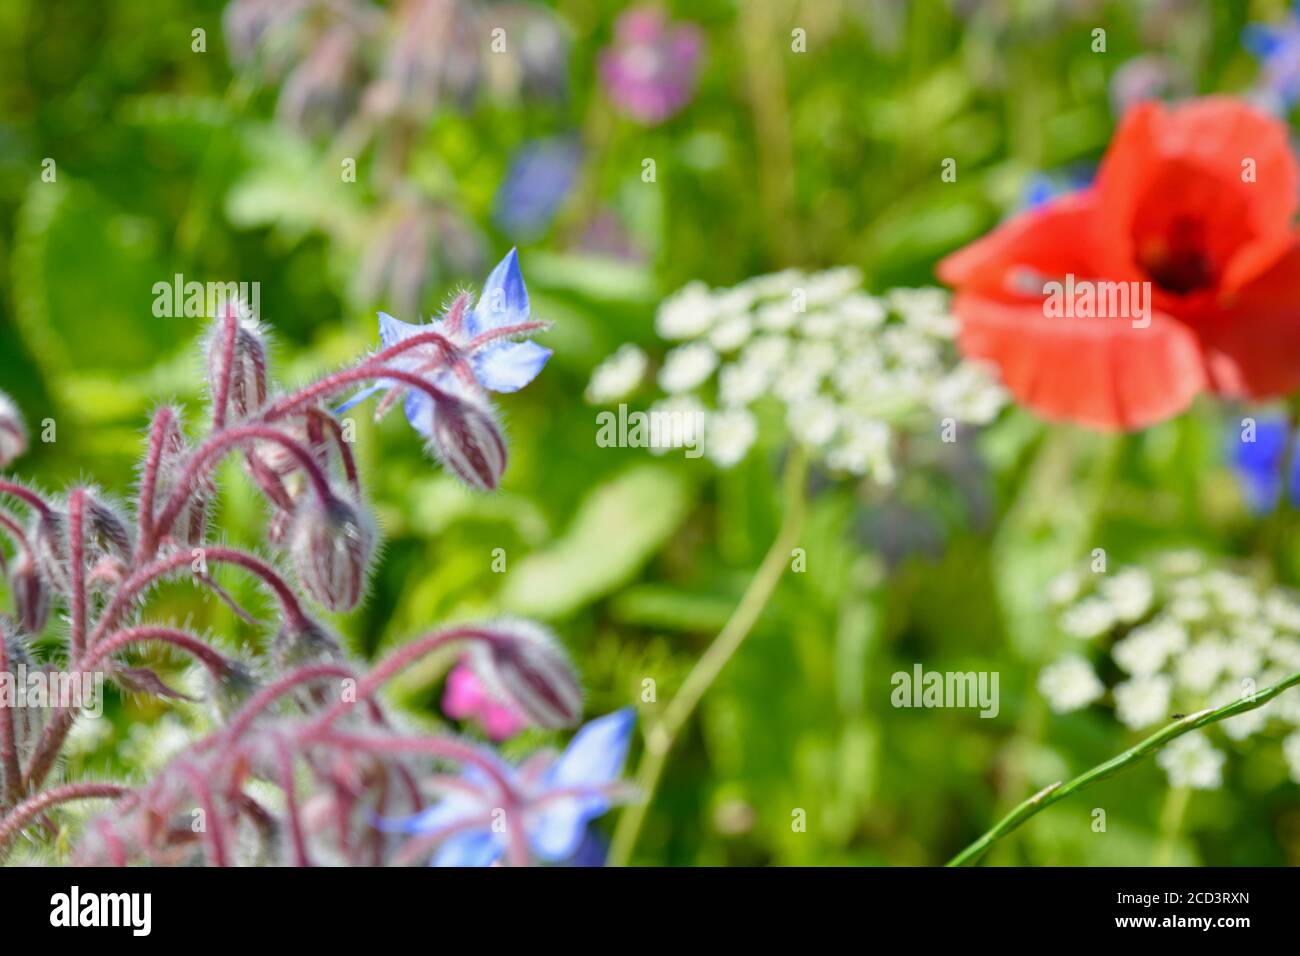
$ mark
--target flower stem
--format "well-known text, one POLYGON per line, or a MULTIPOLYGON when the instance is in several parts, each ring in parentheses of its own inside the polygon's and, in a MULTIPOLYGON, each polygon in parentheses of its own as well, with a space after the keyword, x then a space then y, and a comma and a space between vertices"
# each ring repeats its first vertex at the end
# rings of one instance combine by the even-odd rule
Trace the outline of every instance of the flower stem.
POLYGON ((1177 841, 1191 794, 1191 789, 1187 787, 1170 787, 1165 796, 1161 812, 1159 832, 1159 840, 1152 858, 1152 866, 1163 867, 1172 865, 1173 856, 1176 849, 1177 841))
POLYGON ((796 444, 791 450, 785 467, 784 490, 785 513, 778 533, 737 606, 713 642, 691 670, 676 695, 668 704, 661 719, 647 733, 645 751, 635 780, 639 799, 624 810, 614 834, 608 860, 610 866, 627 865, 674 742, 701 699, 750 633, 779 583, 802 531, 806 507, 805 492, 807 459, 805 450, 796 444))
POLYGON ((1099 781, 1107 778, 1159 749, 1171 741, 1189 732, 1261 707, 1288 689, 1300 683, 1300 671, 1268 688, 1220 707, 1200 711, 1189 715, 1151 735, 1130 749, 1063 784, 1059 780, 1022 802, 993 827, 949 861, 948 866, 970 865, 980 858, 995 842, 1014 830, 1031 817, 1052 804, 1099 781))

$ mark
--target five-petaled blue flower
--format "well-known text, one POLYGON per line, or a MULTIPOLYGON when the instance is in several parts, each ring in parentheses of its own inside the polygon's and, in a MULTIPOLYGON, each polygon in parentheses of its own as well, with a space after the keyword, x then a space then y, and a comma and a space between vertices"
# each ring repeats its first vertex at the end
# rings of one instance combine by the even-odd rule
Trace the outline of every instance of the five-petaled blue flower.
POLYGON ((1249 24, 1243 35, 1243 45, 1261 61, 1264 74, 1264 88, 1284 107, 1291 107, 1300 97, 1300 0, 1297 0, 1287 21, 1279 25, 1249 24))
MULTIPOLYGON (((383 347, 388 348, 421 333, 437 330, 461 349, 468 349, 475 338, 485 333, 516 326, 529 321, 530 309, 528 295, 519 266, 516 249, 512 249, 490 274, 475 305, 466 311, 460 328, 450 328, 444 320, 421 325, 405 323, 383 312, 379 313, 380 340, 383 347)), ((504 337, 489 341, 473 349, 468 359, 475 381, 485 389, 505 393, 519 391, 538 375, 553 352, 531 340, 517 341, 504 337)), ((441 364, 438 348, 416 346, 390 363, 398 369, 419 373, 441 366, 430 376, 432 383, 444 391, 459 395, 465 393, 465 383, 449 368, 441 364)), ((412 426, 427 438, 431 433, 434 412, 433 403, 427 393, 406 387, 405 413, 412 426)), ((401 384, 388 380, 381 380, 354 395, 337 409, 340 414, 374 394, 401 384)))
MULTIPOLYGON (((1279 416, 1257 420, 1252 441, 1246 441, 1234 426, 1231 453, 1233 468, 1237 475, 1248 505, 1256 514, 1270 511, 1278 504, 1282 483, 1282 468, 1288 434, 1285 419, 1279 416)), ((1288 500, 1294 504, 1300 504, 1300 455, 1295 455, 1291 462, 1287 485, 1288 500)))
MULTIPOLYGON (((517 767, 500 761, 500 773, 509 780, 519 802, 518 810, 531 855, 547 863, 593 863, 587 850, 600 844, 590 841, 588 823, 609 810, 625 763, 635 716, 633 708, 625 708, 592 721, 579 730, 562 754, 542 753, 517 767)), ((509 847, 509 827, 518 822, 506 819, 504 827, 497 825, 502 801, 496 787, 482 769, 470 767, 458 779, 460 785, 427 810, 405 819, 380 821, 385 830, 422 835, 447 834, 430 863, 437 866, 489 866, 501 858, 509 847)))

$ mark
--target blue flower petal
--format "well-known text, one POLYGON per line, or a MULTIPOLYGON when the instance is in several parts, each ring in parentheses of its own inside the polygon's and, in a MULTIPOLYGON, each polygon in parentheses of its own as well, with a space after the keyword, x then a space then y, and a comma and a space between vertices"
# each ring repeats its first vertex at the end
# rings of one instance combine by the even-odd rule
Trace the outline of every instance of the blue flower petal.
POLYGON ((474 309, 466 316, 466 327, 472 337, 485 331, 527 321, 530 309, 528 296, 518 261, 517 250, 513 248, 493 270, 486 281, 474 309))
POLYGON ((521 342, 503 341, 487 347, 473 357, 473 364, 476 377, 483 386, 493 391, 505 393, 518 391, 531 382, 540 372, 552 354, 552 350, 539 345, 530 340, 521 342))
POLYGON ((453 825, 470 817, 480 811, 478 803, 461 794, 451 794, 417 814, 398 818, 378 818, 374 821, 377 828, 387 832, 400 832, 416 834, 427 834, 453 825))
POLYGON ((355 394, 342 404, 335 409, 335 414, 342 414, 366 399, 378 392, 387 390, 391 384, 380 381, 373 384, 363 389, 355 394))
POLYGON ((608 805, 593 806, 589 800, 563 799, 549 802, 544 810, 533 816, 528 828, 529 843, 533 852, 538 858, 553 863, 567 860, 575 856, 586 836, 588 821, 604 812, 608 805))
POLYGON ((553 787, 598 786, 614 782, 620 775, 625 762, 636 717, 634 708, 626 707, 590 722, 580 729, 548 773, 548 785, 553 787))
POLYGON ((431 437, 434 417, 436 413, 436 407, 432 399, 426 392, 412 387, 407 390, 404 401, 404 410, 410 426, 426 439, 431 437))
MULTIPOLYGON (((1242 486, 1243 493, 1251 510, 1257 514, 1270 511, 1276 506, 1281 490, 1281 468, 1286 438, 1286 423, 1281 417, 1259 419, 1256 424, 1254 441, 1244 442, 1234 426, 1233 433, 1232 462, 1242 486)), ((1295 498, 1297 475, 1293 468, 1288 491, 1295 498)))
POLYGON ((401 321, 382 311, 378 313, 380 340, 383 347, 388 348, 414 335, 430 330, 430 325, 412 324, 401 321))
POLYGON ((1244 48, 1256 57, 1265 58, 1275 53, 1282 44, 1283 36, 1281 32, 1269 27, 1258 24, 1249 24, 1244 28, 1242 40, 1244 48))
POLYGON ((470 831, 452 836, 439 847, 431 862, 431 866, 446 867, 488 867, 501 856, 504 848, 498 837, 488 829, 470 831))
MULTIPOLYGON (((564 752, 547 772, 544 789, 550 790, 574 787, 600 787, 615 782, 621 774, 626 758, 636 712, 631 708, 624 708, 587 724, 577 733, 564 752)), ((537 856, 551 862, 567 860, 576 854, 587 835, 587 823, 609 809, 609 801, 602 795, 592 794, 587 796, 560 798, 547 802, 543 810, 534 816, 529 825, 530 845, 537 856)))

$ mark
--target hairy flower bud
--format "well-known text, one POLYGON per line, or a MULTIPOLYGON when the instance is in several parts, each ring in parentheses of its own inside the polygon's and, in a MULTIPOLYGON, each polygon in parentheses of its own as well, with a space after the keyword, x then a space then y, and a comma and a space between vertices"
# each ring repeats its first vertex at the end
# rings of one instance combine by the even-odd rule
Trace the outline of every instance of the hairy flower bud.
POLYGON ((545 728, 569 727, 578 723, 582 715, 582 694, 573 666, 558 640, 542 625, 523 619, 502 619, 481 628, 487 642, 476 644, 468 659, 478 676, 495 696, 508 702, 534 725, 545 728))
POLYGON ((8 579, 15 606, 18 626, 21 633, 34 635, 42 632, 48 619, 50 603, 50 588, 42 577, 36 561, 30 551, 23 547, 16 555, 10 567, 8 579))
POLYGON ((66 594, 68 587, 67 524, 66 515, 55 511, 39 513, 28 536, 32 544, 39 574, 55 591, 66 594))
MULTIPOLYGON (((179 410, 172 408, 172 425, 161 446, 156 488, 154 494, 155 506, 160 509, 175 491, 181 480, 186 462, 191 450, 180 427, 181 416, 179 410)), ((170 536, 176 544, 191 546, 201 544, 206 536, 207 501, 214 495, 215 490, 210 480, 205 477, 192 484, 190 492, 170 531, 170 536)))
POLYGON ((86 510, 86 528, 92 546, 111 556, 129 561, 132 549, 132 539, 127 520, 111 506, 94 497, 87 499, 86 510))
POLYGON ((220 383, 227 373, 225 358, 227 354, 227 318, 233 314, 237 317, 233 345, 229 351, 229 388, 226 398, 229 408, 236 416, 241 418, 258 409, 265 403, 267 394, 267 353, 262 330, 256 319, 238 315, 239 305, 232 303, 226 305, 224 313, 214 322, 207 353, 209 382, 215 396, 220 383))
POLYGON ((374 551, 375 536, 365 511, 334 495, 328 504, 322 503, 316 495, 304 496, 297 509, 289 535, 289 546, 301 583, 310 596, 331 611, 343 611, 355 606, 364 591, 370 559, 374 551))
POLYGON ((472 488, 486 491, 495 489, 505 468, 507 455, 504 438, 488 403, 474 399, 449 399, 436 403, 430 437, 431 452, 447 467, 472 488))
POLYGON ((22 416, 14 402, 4 392, 0 392, 0 468, 6 467, 14 460, 24 454, 28 446, 27 432, 22 416))
POLYGON ((229 722, 235 713, 237 713, 258 688, 258 683, 251 671, 244 665, 236 661, 230 661, 218 675, 208 671, 208 700, 218 720, 224 724, 229 722))
POLYGON ((295 622, 288 622, 277 632, 273 646, 274 661, 279 669, 286 672, 319 661, 338 658, 341 653, 337 640, 323 627, 314 621, 305 618, 295 622))

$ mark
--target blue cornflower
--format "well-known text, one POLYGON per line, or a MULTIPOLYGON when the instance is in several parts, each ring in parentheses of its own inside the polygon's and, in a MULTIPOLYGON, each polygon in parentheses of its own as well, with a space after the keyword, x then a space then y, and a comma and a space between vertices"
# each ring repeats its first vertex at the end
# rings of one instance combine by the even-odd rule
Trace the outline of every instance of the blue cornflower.
MULTIPOLYGON (((472 341, 483 333, 528 323, 531 309, 515 248, 490 273, 476 304, 453 326, 445 320, 422 324, 407 324, 383 312, 378 313, 381 345, 386 349, 422 332, 439 331, 460 349, 468 350, 472 341)), ((467 356, 474 380, 483 388, 502 393, 516 392, 537 377, 553 351, 530 340, 516 341, 502 337, 477 347, 467 356)), ((441 390, 463 396, 467 385, 452 369, 440 363, 440 350, 433 346, 414 348, 391 361, 394 368, 417 373, 437 368, 429 378, 441 390)), ((404 411, 413 428, 427 438, 432 432, 434 411, 430 397, 419 389, 406 388, 404 411)), ((354 395, 336 410, 342 413, 374 394, 402 384, 383 379, 354 395)))
POLYGON ((1091 165, 1079 164, 1057 172, 1047 173, 1037 172, 1031 175, 1024 185, 1020 199, 1021 210, 1036 208, 1052 200, 1088 187, 1094 178, 1095 170, 1091 165))
MULTIPOLYGON (((627 707, 585 724, 560 755, 538 754, 518 767, 501 762, 499 769, 513 791, 531 855, 544 862, 591 865, 591 844, 588 823, 608 810, 616 797, 635 719, 634 709, 627 707)), ((510 819, 497 826, 503 797, 483 769, 468 767, 457 780, 458 786, 427 810, 405 819, 381 821, 383 829, 420 835, 448 833, 430 863, 437 866, 489 866, 501 858, 508 850, 510 819)))
POLYGON ((1285 22, 1277 25, 1249 24, 1243 34, 1243 46, 1260 61, 1263 69, 1263 85, 1266 91, 1274 97, 1285 107, 1291 107, 1300 97, 1300 0, 1293 4, 1293 10, 1285 22))
POLYGON ((547 229, 577 180, 582 154, 581 147, 576 139, 569 136, 525 143, 512 158, 508 171, 496 197, 493 215, 494 222, 508 235, 522 239, 536 237, 547 229))
MULTIPOLYGON (((1232 466, 1237 475, 1247 502, 1252 511, 1259 513, 1271 511, 1277 504, 1280 496, 1282 480, 1281 473, 1287 438, 1287 426, 1284 418, 1279 416, 1257 421, 1253 441, 1244 441, 1234 426, 1231 452, 1232 466)), ((1300 504, 1300 455, 1295 455, 1291 463, 1287 484, 1288 499, 1294 504, 1300 504)))

